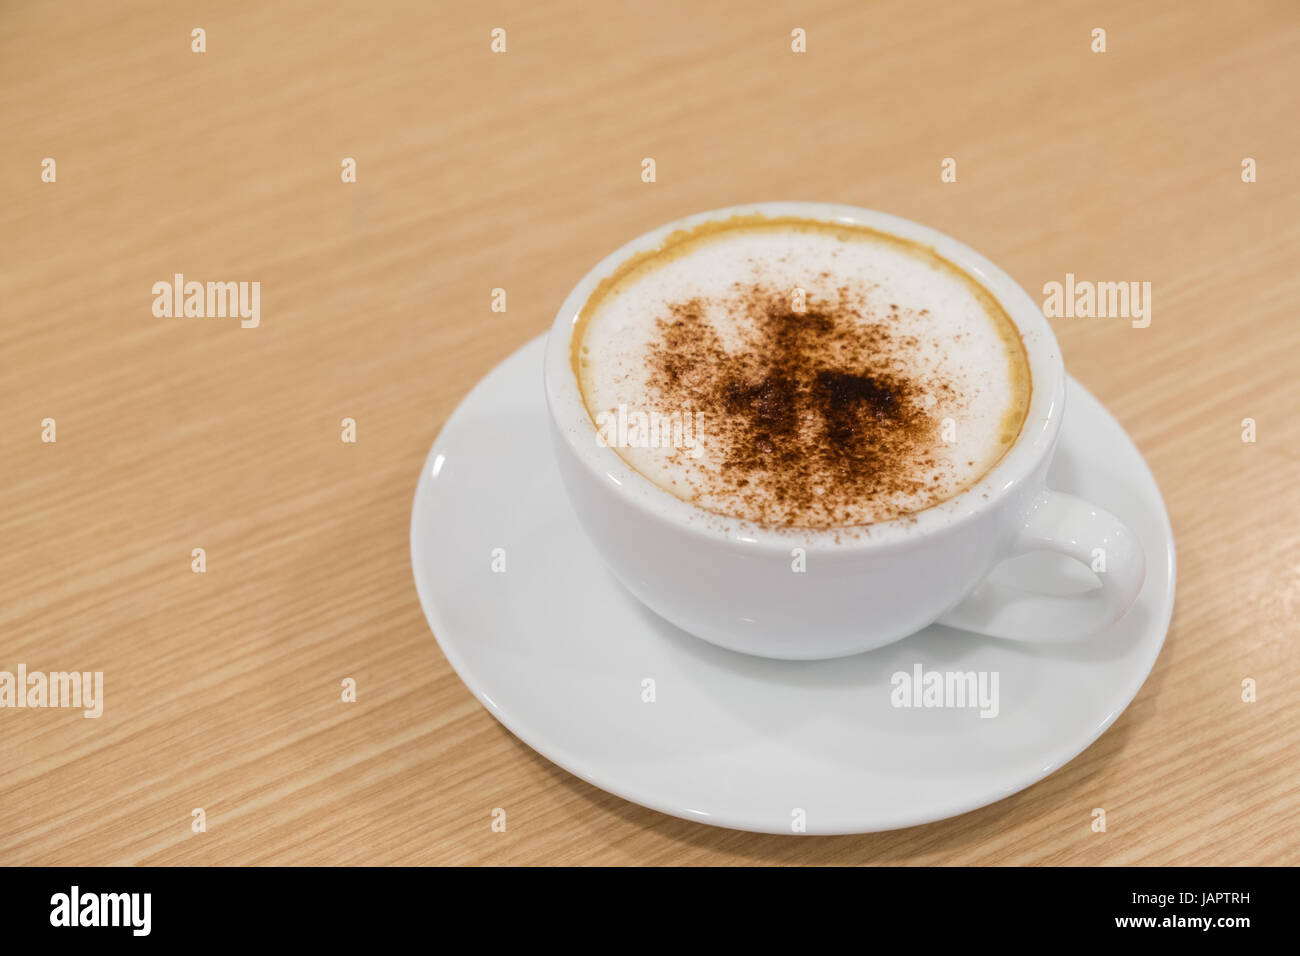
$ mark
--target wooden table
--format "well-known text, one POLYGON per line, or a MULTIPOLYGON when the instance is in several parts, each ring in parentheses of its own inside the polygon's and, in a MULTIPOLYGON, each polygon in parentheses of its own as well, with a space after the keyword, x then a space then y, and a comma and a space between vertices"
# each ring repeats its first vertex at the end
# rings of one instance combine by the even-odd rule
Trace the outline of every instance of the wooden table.
POLYGON ((0 669, 103 671, 106 703, 98 720, 69 709, 0 709, 0 862, 66 864, 654 863, 1300 863, 1296 624, 1300 608, 1299 422, 1300 10, 1288 0, 1232 8, 1213 3, 775 4, 362 4, 327 13, 309 2, 50 4, 13 0, 0 13, 0 474, 0 669), (491 718, 449 669, 417 604, 406 545, 413 488, 433 437, 462 396, 495 363, 547 328, 567 290, 601 256, 646 229, 693 211, 773 197, 822 199, 888 210, 948 231, 997 261, 1033 294, 1064 276, 1153 283, 1152 321, 1053 319, 1069 368, 1130 431, 1162 486, 1178 540, 1179 584, 1174 624, 1153 675, 1117 724, 1059 773, 997 804, 943 823, 870 836, 796 839, 723 831, 662 816, 601 792, 538 757, 491 718), (155 281, 260 281, 260 320, 154 317, 155 281), (508 312, 492 312, 492 289, 508 290, 508 312), (508 832, 491 831, 496 806, 508 808, 508 832), (1089 828, 1096 806, 1109 811, 1105 834, 1089 828), (1093 28, 1106 29, 1107 52, 1091 52, 1093 28), (494 27, 506 29, 506 53, 490 51, 494 27), (806 30, 807 53, 791 52, 793 29, 806 30), (957 182, 941 182, 943 159, 956 159, 957 182), (656 159, 657 182, 641 181, 644 157, 656 159), (1257 161, 1257 182, 1242 182, 1243 158, 1257 161), (356 443, 341 441, 342 419, 356 420, 356 443), (357 703, 339 699, 347 677, 357 681, 357 703), (1257 681, 1257 702, 1242 702, 1243 679, 1257 681))

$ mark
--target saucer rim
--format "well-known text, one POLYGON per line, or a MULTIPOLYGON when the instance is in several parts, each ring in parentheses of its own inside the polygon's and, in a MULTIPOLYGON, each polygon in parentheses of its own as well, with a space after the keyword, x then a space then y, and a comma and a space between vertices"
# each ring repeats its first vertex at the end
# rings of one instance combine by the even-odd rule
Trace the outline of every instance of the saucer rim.
MULTIPOLYGON (((546 332, 525 342, 489 370, 461 400, 444 423, 423 462, 412 502, 412 517, 409 535, 411 567, 422 611, 437 644, 458 678, 491 715, 507 730, 542 757, 609 794, 669 816, 733 830, 791 836, 845 835, 892 831, 953 818, 996 803, 1027 788, 1060 770, 1095 743, 1130 706, 1148 679, 1167 639, 1176 601, 1176 547, 1167 505, 1146 459, 1121 424, 1098 399, 1067 370, 1065 374, 1066 394, 1074 387, 1095 404, 1133 450, 1160 504, 1160 519, 1169 571, 1162 587, 1165 610, 1150 657, 1134 667, 1135 685, 1123 694, 1123 704, 1113 709, 1100 724, 1084 735, 1081 743, 1058 748, 1067 755, 1053 762, 970 800, 954 800, 945 809, 913 814, 903 812, 886 816, 877 824, 834 819, 829 822, 821 819, 804 833, 774 828, 769 819, 748 817, 742 812, 730 812, 724 817, 634 794, 560 745, 540 742, 540 735, 524 721, 512 717, 486 693, 453 645, 439 636, 443 629, 435 603, 422 581, 429 577, 421 556, 416 518, 426 486, 434 482, 433 468, 445 435, 465 416, 475 397, 512 362, 520 361, 531 348, 544 355, 546 332)), ((546 398, 539 388, 536 399, 544 404, 546 398)), ((1070 422, 1065 421, 1061 434, 1062 440, 1070 422)))

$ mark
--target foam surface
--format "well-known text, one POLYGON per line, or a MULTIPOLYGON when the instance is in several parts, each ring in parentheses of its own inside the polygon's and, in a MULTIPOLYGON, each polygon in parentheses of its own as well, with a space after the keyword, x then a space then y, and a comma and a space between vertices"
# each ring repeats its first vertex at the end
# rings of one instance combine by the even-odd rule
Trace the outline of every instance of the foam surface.
POLYGON ((954 496, 976 482, 1000 459, 1020 431, 1029 399, 1028 363, 1013 323, 980 285, 926 248, 867 230, 799 221, 719 230, 678 238, 657 255, 643 258, 596 292, 582 312, 577 366, 584 399, 601 435, 634 469, 675 495, 721 514, 769 525, 822 528, 869 524, 916 512, 954 496))

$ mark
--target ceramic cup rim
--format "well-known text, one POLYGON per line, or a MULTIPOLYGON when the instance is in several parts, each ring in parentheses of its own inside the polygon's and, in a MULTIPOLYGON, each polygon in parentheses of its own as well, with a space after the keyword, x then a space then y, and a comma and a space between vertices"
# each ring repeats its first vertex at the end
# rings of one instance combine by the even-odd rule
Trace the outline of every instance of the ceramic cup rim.
POLYGON ((1066 380, 1058 343, 1041 309, 1007 273, 968 246, 933 228, 884 212, 836 203, 784 201, 754 203, 715 209, 680 218, 639 235, 605 257, 582 277, 562 303, 548 337, 544 362, 546 399, 552 424, 577 461, 599 481, 613 485, 616 494, 642 515, 716 542, 749 549, 776 550, 788 555, 792 546, 847 552, 873 551, 930 538, 972 522, 1021 489, 1051 453, 1061 428, 1066 380), (571 363, 571 341, 583 306, 601 281, 634 255, 659 248, 672 233, 739 216, 794 217, 866 227, 925 245, 975 279, 1001 304, 1020 332, 1028 360, 1032 389, 1027 415, 1019 436, 1000 461, 972 486, 945 501, 903 517, 844 530, 772 527, 718 514, 674 496, 631 467, 614 449, 601 444, 571 363))

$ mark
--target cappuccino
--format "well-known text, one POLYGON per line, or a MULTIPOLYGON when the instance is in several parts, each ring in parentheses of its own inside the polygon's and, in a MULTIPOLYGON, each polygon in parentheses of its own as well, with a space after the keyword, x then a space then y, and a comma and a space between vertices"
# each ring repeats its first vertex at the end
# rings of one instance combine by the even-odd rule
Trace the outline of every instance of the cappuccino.
POLYGON ((1026 418, 1031 392, 1030 366, 1018 330, 1001 305, 974 279, 928 247, 860 226, 806 219, 741 216, 675 233, 657 249, 634 256, 601 282, 580 311, 570 358, 587 410, 600 435, 633 469, 668 492, 711 512, 768 526, 817 529, 844 528, 897 519, 932 507, 969 489, 993 468, 1015 442, 1026 418))

